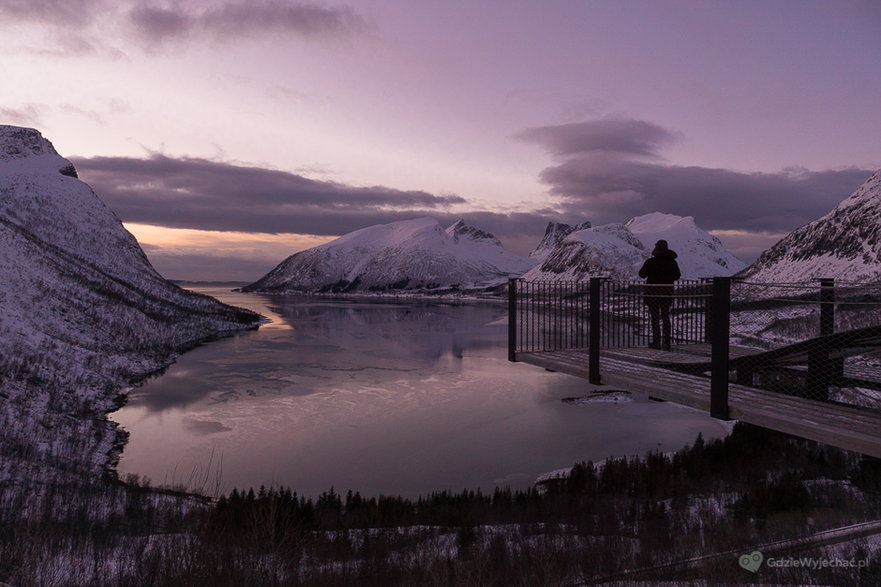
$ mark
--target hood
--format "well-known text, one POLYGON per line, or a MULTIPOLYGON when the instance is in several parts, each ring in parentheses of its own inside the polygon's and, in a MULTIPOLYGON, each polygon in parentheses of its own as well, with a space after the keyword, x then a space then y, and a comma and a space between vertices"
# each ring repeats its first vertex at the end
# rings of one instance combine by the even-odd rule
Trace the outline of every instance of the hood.
POLYGON ((652 252, 652 256, 659 259, 666 259, 675 260, 678 256, 676 252, 667 248, 666 250, 656 250, 652 252))

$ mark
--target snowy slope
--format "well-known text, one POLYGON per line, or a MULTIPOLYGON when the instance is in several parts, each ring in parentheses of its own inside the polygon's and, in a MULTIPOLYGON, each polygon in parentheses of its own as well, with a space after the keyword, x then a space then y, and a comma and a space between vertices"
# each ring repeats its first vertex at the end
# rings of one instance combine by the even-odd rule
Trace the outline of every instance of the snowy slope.
POLYGON ((738 275, 750 281, 770 283, 800 282, 825 277, 864 282, 878 282, 881 278, 881 170, 869 178, 851 195, 822 217, 792 232, 760 256, 755 263, 738 275))
POLYGON ((542 239, 536 247, 528 256, 539 261, 544 261, 557 245, 571 233, 583 230, 591 227, 591 222, 585 222, 574 227, 564 223, 549 222, 542 239))
POLYGON ((678 262, 684 279, 691 279, 703 277, 729 276, 745 268, 746 264, 724 248, 721 241, 698 227, 691 216, 683 217, 658 212, 632 218, 625 225, 643 244, 650 252, 658 240, 667 240, 669 247, 678 253, 678 262))
POLYGON ((528 272, 522 277, 527 280, 582 280, 597 276, 607 276, 617 279, 633 279, 641 263, 648 257, 649 253, 644 246, 623 224, 615 223, 590 228, 572 233, 564 239, 549 253, 541 264, 528 272))
POLYGON ((290 256, 264 277, 243 289, 247 291, 281 292, 286 291, 329 292, 409 290, 413 291, 464 290, 490 287, 502 283, 509 277, 518 276, 536 264, 535 260, 522 257, 505 251, 498 239, 491 234, 473 227, 461 220, 445 229, 433 218, 425 217, 364 228, 345 235, 335 240, 290 256))
POLYGON ((67 476, 94 477, 112 464, 123 436, 104 418, 107 411, 114 409, 120 389, 148 373, 171 363, 176 351, 200 339, 250 326, 258 316, 224 305, 211 298, 186 292, 164 280, 151 266, 134 239, 87 185, 76 178, 76 171, 37 130, 0 125, 0 430, 0 449, 15 445, 17 455, 28 455, 26 464, 14 458, 0 458, 0 489, 21 481, 22 471, 27 470, 37 477, 68 481, 67 476))
POLYGON ((634 280, 641 265, 648 257, 656 241, 662 239, 667 240, 671 248, 679 254, 678 260, 683 280, 734 274, 746 265, 724 249, 718 240, 695 225, 693 218, 659 213, 654 213, 633 218, 624 224, 614 223, 572 232, 547 255, 541 264, 524 275, 525 280, 581 280, 596 276, 606 276, 621 280, 634 280))

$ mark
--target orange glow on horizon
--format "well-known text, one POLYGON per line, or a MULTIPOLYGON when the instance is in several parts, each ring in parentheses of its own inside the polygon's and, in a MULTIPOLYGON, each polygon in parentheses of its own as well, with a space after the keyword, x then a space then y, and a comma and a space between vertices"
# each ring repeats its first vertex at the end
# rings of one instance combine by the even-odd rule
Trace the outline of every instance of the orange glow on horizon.
POLYGON ((276 234, 172 228, 138 223, 123 223, 124 227, 143 245, 153 245, 164 249, 195 250, 211 249, 219 253, 227 251, 260 250, 272 250, 283 249, 289 254, 323 244, 337 237, 286 233, 276 234))

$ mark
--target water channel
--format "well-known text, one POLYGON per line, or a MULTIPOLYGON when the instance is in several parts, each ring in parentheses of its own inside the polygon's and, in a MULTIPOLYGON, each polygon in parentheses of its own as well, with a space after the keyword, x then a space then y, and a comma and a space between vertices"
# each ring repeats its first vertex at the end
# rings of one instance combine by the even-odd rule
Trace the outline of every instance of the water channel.
POLYGON ((651 450, 673 451, 694 440, 699 432, 709 439, 726 434, 729 427, 700 412, 634 395, 631 401, 575 404, 561 400, 588 395, 592 388, 584 380, 506 361, 506 307, 490 302, 364 300, 266 296, 235 292, 219 287, 194 288, 228 303, 257 311, 271 320, 259 329, 205 344, 182 355, 166 372, 132 391, 126 406, 110 416, 132 434, 119 463, 120 476, 134 473, 149 477, 154 484, 184 484, 210 491, 280 484, 312 497, 333 486, 337 491, 358 490, 364 495, 402 495, 411 497, 442 489, 491 489, 500 484, 523 489, 541 474, 585 460, 644 453, 651 450))

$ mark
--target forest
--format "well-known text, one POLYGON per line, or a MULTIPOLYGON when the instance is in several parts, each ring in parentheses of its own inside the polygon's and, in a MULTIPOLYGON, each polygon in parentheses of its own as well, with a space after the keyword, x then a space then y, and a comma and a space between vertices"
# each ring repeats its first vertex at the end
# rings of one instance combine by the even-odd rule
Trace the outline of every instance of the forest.
MULTIPOLYGON (((638 579, 681 581, 751 580, 751 573, 736 565, 736 555, 778 540, 791 540, 829 529, 878 518, 881 513, 881 463, 877 460, 740 423, 727 438, 707 441, 700 437, 677 452, 577 463, 567 478, 547 481, 525 490, 438 492, 415 499, 390 496, 363 496, 355 490, 330 488, 316 498, 298 495, 292 487, 235 489, 217 499, 151 486, 134 476, 94 486, 94 497, 65 495, 65 487, 57 486, 58 499, 45 499, 46 511, 33 512, 0 530, 0 580, 14 584, 51 583, 54 575, 76 584, 410 585, 564 585, 638 579), (59 516, 51 504, 79 500, 85 505, 59 516), (113 503, 101 520, 87 514, 95 503, 113 503), (704 556, 699 565, 686 562, 704 556)), ((815 556, 867 560, 863 568, 763 568, 759 572, 762 579, 783 582, 815 581, 875 585, 881 578, 881 561, 865 538, 807 551, 815 556)))

